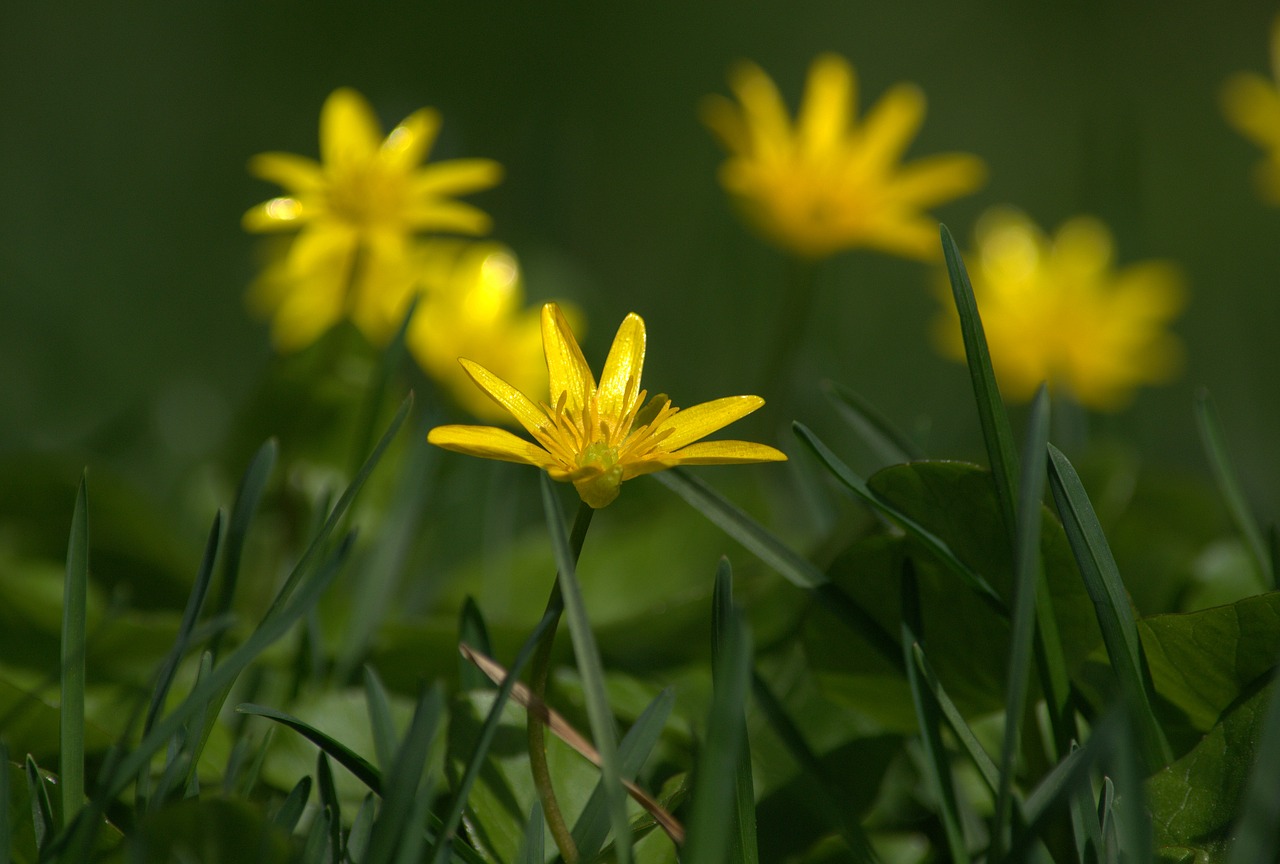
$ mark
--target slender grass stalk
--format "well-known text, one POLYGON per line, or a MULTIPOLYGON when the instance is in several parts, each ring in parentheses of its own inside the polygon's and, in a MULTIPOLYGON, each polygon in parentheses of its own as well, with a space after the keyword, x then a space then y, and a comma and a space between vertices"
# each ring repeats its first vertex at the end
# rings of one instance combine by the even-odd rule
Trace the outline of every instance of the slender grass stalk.
MULTIPOLYGON (((408 840, 417 819, 416 804, 421 798, 431 799, 431 789, 424 789, 424 770, 444 712, 444 695, 439 685, 422 690, 409 729, 399 747, 386 779, 382 807, 373 825, 366 864, 390 864, 397 859, 398 848, 408 840)), ((446 849, 448 845, 441 836, 438 849, 446 849)))
POLYGON ((398 738, 392 717, 389 699, 381 680, 372 666, 366 666, 364 670, 365 693, 376 757, 378 764, 383 771, 389 770, 393 762, 395 749, 398 738))
POLYGON ((60 754, 59 784, 62 807, 62 827, 71 823, 84 804, 85 796, 84 767, 84 734, 85 648, 89 534, 87 506, 87 477, 82 475, 73 512, 66 564, 61 639, 61 677, 59 721, 60 754))
POLYGON ((1035 596, 1042 569, 1040 550, 1043 499, 1045 486, 1045 456, 1049 431, 1049 405, 1047 388, 1042 385, 1032 405, 1023 451, 1017 517, 1017 544, 1015 548, 1013 609, 1005 706, 1005 724, 1001 752, 999 783, 991 845, 991 861, 1000 861, 1009 841, 1008 833, 1012 809, 1012 794, 1021 734, 1021 723, 1025 713, 1033 648, 1035 617, 1035 596))
POLYGON ((1271 551, 1251 511, 1230 457, 1225 434, 1214 402, 1207 390, 1201 389, 1196 395, 1194 404, 1197 425, 1210 466, 1231 518, 1243 537, 1263 584, 1272 587, 1276 587, 1276 574, 1273 568, 1271 551))
MULTIPOLYGON (((269 438, 258 449, 241 479, 231 512, 223 554, 219 593, 213 605, 214 618, 226 617, 231 611, 237 586, 245 541, 251 524, 278 457, 279 446, 275 438, 269 438)), ((221 629, 213 637, 210 648, 216 660, 224 633, 221 629)))
POLYGON ((921 460, 927 457, 911 438, 900 431, 882 414, 863 398, 848 388, 830 381, 825 381, 821 387, 838 412, 860 436, 874 454, 887 464, 895 464, 921 460))
MULTIPOLYGON (((419 297, 415 295, 410 302, 393 338, 381 355, 380 360, 372 376, 358 420, 351 453, 351 475, 355 475, 365 458, 376 431, 378 418, 391 380, 399 367, 405 352, 405 343, 407 332, 417 307, 419 297)), ((352 279, 356 278, 353 266, 352 279)))
MULTIPOLYGON (((581 534, 576 547, 564 530, 563 518, 556 497, 553 482, 544 472, 541 476, 543 504, 554 551, 569 630, 583 687, 588 717, 596 749, 600 753, 602 777, 614 836, 614 852, 619 864, 630 864, 632 852, 630 832, 625 809, 626 798, 618 756, 618 733, 605 688, 603 666, 576 575, 576 566, 587 526, 578 531, 578 523, 591 518, 580 514, 591 509, 581 501, 575 523, 575 533, 581 534)), ((545 759, 545 747, 540 754, 545 759)))
POLYGON ((33 758, 28 754, 24 764, 31 807, 34 833, 37 850, 43 858, 57 831, 57 827, 54 822, 53 810, 45 780, 33 758))
MULTIPOLYGON (((734 778, 734 807, 731 813, 731 824, 729 838, 729 861, 744 864, 758 864, 759 859, 756 826, 755 799, 749 738, 747 734, 745 716, 739 716, 738 722, 742 727, 738 734, 741 740, 734 778)), ((727 647, 729 622, 735 613, 732 584, 732 570, 727 558, 722 557, 718 565, 714 583, 712 617, 712 653, 713 673, 720 668, 720 659, 727 647)))

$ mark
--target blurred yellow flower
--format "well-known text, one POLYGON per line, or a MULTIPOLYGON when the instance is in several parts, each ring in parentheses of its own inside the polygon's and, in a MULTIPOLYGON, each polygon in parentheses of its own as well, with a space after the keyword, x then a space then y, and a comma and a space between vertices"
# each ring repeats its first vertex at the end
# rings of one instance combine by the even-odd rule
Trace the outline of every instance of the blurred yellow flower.
POLYGON ((1276 89, 1280 79, 1280 15, 1273 21, 1270 37, 1270 48, 1273 78, 1269 80, 1255 73, 1237 73, 1227 80, 1222 93, 1222 106, 1227 119, 1242 134, 1251 139, 1265 150, 1265 159, 1257 167, 1256 180, 1260 193, 1267 202, 1274 205, 1280 205, 1280 92, 1276 89))
POLYGON ((547 471, 554 480, 573 483, 581 499, 592 508, 603 508, 617 497, 622 481, 682 464, 728 464, 786 460, 786 455, 767 445, 738 441, 698 441, 765 404, 758 396, 725 397, 680 411, 662 394, 645 403, 647 392, 639 388, 647 341, 643 320, 633 312, 624 319, 613 342, 598 386, 563 313, 553 302, 542 307, 541 328, 552 401, 538 403, 479 364, 463 359, 461 363, 478 387, 520 422, 536 444, 496 427, 444 426, 431 430, 427 440, 441 447, 475 456, 534 465, 547 471))
POLYGON ((346 316, 373 339, 385 339, 398 323, 396 316, 382 313, 388 291, 407 298, 413 236, 426 231, 481 235, 490 229, 487 214, 453 197, 489 188, 500 180, 502 167, 489 159, 461 159, 423 165, 441 124, 440 114, 432 109, 415 111, 383 138, 378 121, 366 100, 353 89, 341 88, 330 95, 322 107, 320 122, 320 162, 294 154, 273 152, 256 155, 249 163, 251 174, 279 184, 289 193, 254 206, 243 217, 243 227, 250 232, 299 231, 283 261, 254 288, 251 302, 273 316, 273 339, 284 350, 305 346, 346 316))
POLYGON ((756 64, 742 63, 731 72, 730 83, 739 104, 717 95, 703 101, 702 119, 730 156, 720 167, 719 180, 757 230, 777 246, 808 258, 821 258, 852 247, 868 247, 911 258, 932 259, 940 256, 937 222, 924 210, 976 190, 985 180, 985 165, 970 154, 941 154, 900 165, 900 158, 922 124, 926 99, 915 85, 899 84, 890 89, 859 124, 856 118, 856 72, 844 57, 823 53, 810 66, 803 100, 794 125, 774 83, 756 64))
MULTIPOLYGON (((512 252, 501 244, 488 241, 473 242, 449 239, 433 239, 422 244, 422 261, 419 271, 421 297, 406 336, 407 346, 423 370, 446 387, 463 407, 482 420, 511 421, 512 417, 475 386, 457 359, 462 356, 475 361, 524 393, 545 395, 546 379, 542 357, 540 317, 537 308, 524 308, 520 265, 512 252)), ((575 309, 567 309, 571 321, 579 317, 575 309)))
MULTIPOLYGON (((1181 344, 1165 329, 1185 304, 1185 291, 1177 270, 1168 262, 1146 261, 1116 271, 1112 236, 1106 226, 1092 218, 1078 217, 1063 224, 1050 239, 1024 215, 1011 209, 999 208, 984 213, 976 228, 977 249, 966 261, 995 371, 1003 394, 1014 401, 1028 401, 1042 382, 1067 393, 1083 406, 1103 410, 1123 408, 1139 385, 1166 382, 1181 368, 1181 344)), ((936 322, 935 334, 942 353, 963 362, 964 349, 949 286, 939 291, 945 310, 936 322)))

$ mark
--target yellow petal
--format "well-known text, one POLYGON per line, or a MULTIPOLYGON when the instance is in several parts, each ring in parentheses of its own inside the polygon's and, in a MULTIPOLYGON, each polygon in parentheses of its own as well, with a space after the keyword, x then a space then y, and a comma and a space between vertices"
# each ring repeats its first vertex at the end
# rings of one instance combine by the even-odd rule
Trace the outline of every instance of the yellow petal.
POLYGON ((597 390, 597 403, 600 417, 616 421, 627 413, 640 390, 641 375, 645 356, 646 337, 644 321, 638 315, 630 312, 621 324, 613 341, 597 390))
POLYGON ((891 194, 901 202, 908 203, 917 208, 927 208, 969 193, 979 188, 986 181, 986 167, 982 160, 969 154, 940 154, 916 160, 904 166, 890 183, 891 194))
POLYGON ((248 169, 251 174, 261 179, 273 182, 294 193, 301 193, 315 191, 323 185, 324 179, 321 166, 315 160, 295 154, 279 152, 268 152, 254 155, 248 163, 248 169))
POLYGON ((494 427, 457 425, 435 427, 428 433, 428 441, 436 446, 473 456, 532 465, 545 468, 556 464, 548 453, 535 445, 507 431, 494 427))
POLYGON ((578 415, 595 387, 595 380, 567 321, 556 303, 546 303, 542 310, 542 333, 544 352, 549 375, 549 401, 554 405, 564 393, 566 400, 566 408, 571 414, 578 415))
POLYGON ((925 99, 921 90, 913 85, 904 83, 896 85, 886 92, 868 113, 862 127, 860 160, 865 167, 884 168, 896 162, 917 133, 925 114, 925 99))
POLYGON ((822 54, 814 60, 809 70, 803 102, 797 120, 797 135, 802 149, 811 159, 832 155, 840 145, 849 125, 849 117, 856 95, 856 79, 854 70, 847 60, 837 54, 822 54))
POLYGON ((1227 119, 1243 134, 1263 147, 1280 147, 1280 93, 1270 81, 1258 75, 1250 73, 1238 73, 1227 80, 1222 92, 1222 106, 1227 119))
POLYGON ((449 200, 435 200, 416 203, 408 207, 404 215, 405 222, 412 228, 419 231, 449 232, 473 235, 482 235, 488 232, 492 225, 492 220, 485 212, 471 205, 462 202, 449 200))
POLYGON ((291 197, 277 197, 257 205, 246 212, 242 218, 242 227, 247 231, 254 233, 295 230, 310 219, 311 213, 302 201, 291 197))
POLYGON ((466 359, 458 360, 472 380, 499 405, 511 413, 532 436, 538 437, 547 419, 539 407, 521 392, 477 363, 466 359))
POLYGON ((735 104, 721 95, 710 95, 703 99, 699 108, 699 115, 703 123, 718 139, 725 150, 734 155, 748 155, 750 151, 750 138, 740 110, 735 104))
POLYGON ((791 126, 786 107, 773 81, 755 64, 743 62, 730 72, 730 85, 742 105, 745 124, 751 136, 751 152, 758 158, 777 159, 784 154, 790 143, 791 126))
POLYGON ((661 446, 668 451, 676 451, 712 433, 758 409, 765 403, 759 396, 734 396, 717 399, 681 410, 663 425, 663 429, 674 429, 673 433, 664 439, 661 446))
POLYGON ((381 135, 379 123, 369 104, 362 95, 350 88, 340 88, 332 93, 326 100, 322 108, 320 122, 320 150, 323 162, 328 166, 338 163, 363 163, 373 159, 379 147, 381 135))
POLYGON ((503 167, 494 160, 479 158, 448 160, 427 165, 416 173, 412 182, 412 195, 416 197, 433 196, 446 197, 474 192, 489 188, 499 183, 503 176, 503 167))
POLYGON ((386 164, 404 170, 409 170, 421 163, 426 157, 437 136, 441 123, 441 117, 438 111, 430 108, 423 108, 413 113, 392 130, 381 144, 380 153, 386 164))
POLYGON ((695 443, 675 452, 637 462, 628 463, 624 468, 623 480, 683 465, 747 464, 764 462, 787 461, 787 455, 770 446, 751 442, 731 440, 695 443))

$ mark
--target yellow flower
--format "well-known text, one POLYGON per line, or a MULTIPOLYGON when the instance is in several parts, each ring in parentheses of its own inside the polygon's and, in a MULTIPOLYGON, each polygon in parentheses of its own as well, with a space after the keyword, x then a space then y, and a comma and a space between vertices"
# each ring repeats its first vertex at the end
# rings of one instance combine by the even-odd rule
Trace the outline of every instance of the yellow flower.
MULTIPOLYGON (((512 416, 476 388, 457 359, 466 356, 525 393, 536 393, 547 384, 542 361, 540 318, 537 308, 524 308, 520 266, 510 250, 498 243, 438 239, 424 242, 420 275, 421 295, 405 341, 422 370, 445 385, 464 408, 482 419, 507 422, 512 416)), ((569 309, 570 320, 578 317, 575 310, 569 309)))
MULTIPOLYGON (((976 228, 977 251, 966 260, 995 372, 1004 395, 1016 401, 1028 401, 1042 382, 1069 392, 1080 405, 1103 410, 1116 410, 1128 402, 1137 385, 1166 382, 1180 369, 1182 346, 1165 328, 1184 306, 1185 294, 1180 276, 1168 262, 1146 261, 1116 271, 1112 236, 1104 224, 1083 216, 1064 223, 1050 240, 1022 213, 1001 207, 984 213, 976 228)), ((939 293, 946 310, 936 323, 936 338, 943 353, 963 362, 964 350, 949 287, 939 293)))
POLYGON ((1273 81, 1254 73, 1238 73, 1227 80, 1222 95, 1222 105, 1228 121, 1242 134, 1251 139, 1266 151, 1265 159, 1257 168, 1256 180, 1260 193, 1269 204, 1280 205, 1280 92, 1276 89, 1280 78, 1280 16, 1272 24, 1270 45, 1273 81))
POLYGON ((710 96, 703 104, 702 119, 730 155, 719 171, 720 183, 741 206, 748 220, 772 243, 803 256, 817 259, 852 247, 869 247, 908 257, 930 259, 938 257, 937 223, 925 209, 976 190, 985 180, 985 167, 978 158, 967 154, 935 155, 900 166, 899 159, 922 123, 926 100, 915 85, 899 84, 888 91, 859 124, 856 118, 856 79, 853 67, 841 56, 827 53, 816 58, 810 67, 804 98, 794 126, 774 82, 755 64, 743 63, 731 72, 730 83, 740 105, 720 96, 710 96))
POLYGON ((698 440, 761 407, 765 401, 757 396, 724 397, 680 411, 662 394, 645 403, 647 393, 640 386, 646 339, 644 321, 633 312, 624 319, 613 342, 598 386, 563 313, 553 302, 542 307, 541 328, 552 401, 540 404, 478 364, 462 358, 461 364, 482 391, 517 418, 536 444, 495 427, 443 426, 431 430, 427 439, 438 446, 475 456, 534 465, 547 471, 554 480, 572 482, 582 500, 594 509, 606 506, 617 497, 621 483, 634 477, 685 464, 730 464, 786 460, 786 455, 768 445, 728 440, 702 442, 698 440))
POLYGON ((268 200, 249 210, 242 219, 245 229, 252 232, 299 231, 278 271, 265 276, 268 284, 255 289, 259 305, 274 314, 273 335, 281 349, 303 347, 343 317, 350 317, 369 337, 382 340, 398 321, 378 313, 389 290, 406 300, 413 236, 426 231, 482 235, 489 230, 490 218, 480 210, 453 197, 492 187, 500 180, 501 166, 488 159, 460 159, 422 165, 435 139, 442 118, 431 108, 414 112, 383 138, 377 119, 363 96, 345 87, 328 96, 320 117, 320 162, 298 155, 274 152, 256 155, 248 165, 253 174, 283 186, 288 194, 268 200))

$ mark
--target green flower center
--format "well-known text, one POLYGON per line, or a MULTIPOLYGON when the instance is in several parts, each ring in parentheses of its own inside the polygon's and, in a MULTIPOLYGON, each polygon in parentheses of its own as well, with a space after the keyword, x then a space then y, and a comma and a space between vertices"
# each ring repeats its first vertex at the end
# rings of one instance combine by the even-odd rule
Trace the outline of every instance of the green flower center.
POLYGON ((622 466, 618 464, 618 451, 601 440, 588 445, 578 457, 578 467, 592 467, 600 469, 598 474, 574 482, 575 487, 581 499, 591 507, 597 509, 607 506, 618 496, 623 475, 622 466))

